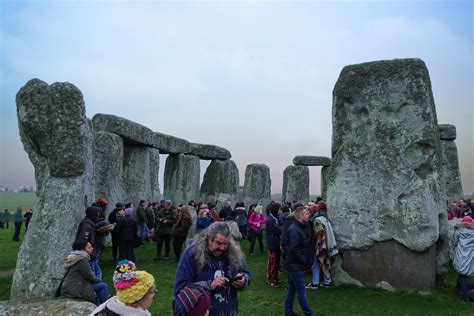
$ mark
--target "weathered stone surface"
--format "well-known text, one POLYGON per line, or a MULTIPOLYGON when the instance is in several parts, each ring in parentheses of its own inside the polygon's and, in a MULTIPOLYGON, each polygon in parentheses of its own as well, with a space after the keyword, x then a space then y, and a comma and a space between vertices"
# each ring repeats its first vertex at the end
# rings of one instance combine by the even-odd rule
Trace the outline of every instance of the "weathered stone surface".
POLYGON ((226 160, 231 158, 231 153, 226 149, 218 146, 205 144, 190 143, 190 154, 197 156, 201 159, 206 160, 219 159, 226 160))
POLYGON ((454 141, 456 138, 456 128, 454 125, 448 124, 439 124, 438 126, 440 137, 441 140, 454 141))
POLYGON ((198 156, 179 154, 177 155, 169 155, 166 161, 164 173, 164 198, 172 201, 174 205, 187 204, 192 199, 197 200, 199 196, 200 164, 198 156))
POLYGON ((158 201, 162 198, 161 197, 159 182, 159 169, 160 159, 159 154, 160 154, 159 150, 154 148, 150 148, 150 174, 151 196, 151 201, 158 201))
POLYGON ((94 132, 94 169, 95 193, 97 197, 104 197, 108 199, 109 203, 109 211, 113 210, 114 207, 117 202, 123 202, 124 194, 124 176, 123 172, 124 146, 122 138, 116 134, 100 131, 94 132))
POLYGON ((48 299, 40 299, 24 301, 0 301, 0 315, 41 315, 55 316, 64 315, 72 316, 89 315, 96 307, 94 304, 84 301, 64 299, 54 299, 50 298, 48 299))
POLYGON ((414 252, 403 246, 397 242, 393 241, 381 242, 377 243, 366 250, 348 250, 344 251, 344 255, 343 268, 353 277, 362 282, 364 286, 375 287, 380 281, 387 281, 395 290, 416 290, 428 292, 435 289, 435 247, 433 246, 423 252, 414 252))
POLYGON ((452 201, 458 200, 464 198, 460 171, 459 168, 459 163, 457 147, 454 141, 441 140, 441 145, 443 157, 443 174, 445 195, 447 200, 452 201))
POLYGON ((29 298, 47 296, 53 293, 63 276, 64 272, 62 260, 69 251, 73 241, 78 222, 84 217, 84 207, 94 200, 94 184, 92 163, 93 141, 91 123, 85 116, 84 103, 80 91, 72 85, 58 83, 50 86, 39 80, 35 79, 28 82, 17 94, 17 104, 20 133, 24 147, 33 162, 38 185, 38 199, 30 226, 19 251, 11 292, 11 298, 29 298), (62 151, 66 152, 62 157, 62 151))
POLYGON ((293 160, 293 164, 295 165, 306 166, 329 166, 331 163, 331 159, 327 157, 317 156, 306 156, 303 155, 299 156, 295 156, 293 160))
POLYGON ((270 170, 268 166, 263 164, 250 164, 246 166, 245 176, 245 180, 244 184, 243 193, 244 197, 252 198, 256 200, 264 199, 269 200, 271 199, 271 193, 270 189, 271 187, 270 170))
POLYGON ((305 204, 309 198, 309 171, 308 167, 304 166, 289 166, 284 170, 283 179, 282 201, 293 201, 295 200, 305 204))
POLYGON ((376 288, 382 289, 391 292, 395 292, 395 290, 391 285, 391 284, 385 281, 382 281, 376 284, 376 288))
POLYGON ((337 286, 344 285, 355 285, 359 287, 363 287, 362 283, 360 281, 353 278, 342 268, 342 259, 340 255, 336 255, 335 262, 333 267, 331 270, 331 276, 333 284, 337 286))
POLYGON ((97 114, 93 117, 94 127, 97 130, 102 130, 122 136, 126 145, 138 145, 154 147, 160 150, 160 153, 169 154, 190 153, 190 143, 186 140, 176 137, 158 132, 154 132, 150 129, 144 126, 124 118, 113 115, 101 114, 97 114))
POLYGON ((452 233, 451 236, 448 227, 448 223, 446 211, 438 215, 439 221, 439 237, 436 243, 436 269, 437 281, 442 280, 444 275, 448 272, 449 268, 450 259, 449 254, 450 248, 452 248, 452 233))
POLYGON ((85 158, 83 154, 85 146, 85 130, 86 122, 84 101, 80 90, 70 83, 55 83, 50 86, 46 83, 38 79, 33 79, 20 89, 17 95, 17 114, 23 142, 28 142, 38 156, 47 158, 50 175, 60 177, 71 177, 81 175, 84 171, 85 158))
POLYGON ((321 198, 324 198, 322 199, 327 200, 327 182, 329 167, 327 166, 325 166, 321 168, 321 177, 320 182, 321 194, 321 198))
POLYGON ((206 170, 200 190, 202 195, 216 195, 219 193, 224 193, 232 195, 237 193, 239 188, 239 175, 237 167, 233 160, 213 160, 206 170))
POLYGON ((143 199, 147 201, 151 200, 153 193, 152 194, 151 177, 150 178, 152 162, 151 156, 152 156, 151 150, 154 148, 142 146, 124 146, 124 161, 123 166, 124 178, 123 182, 125 195, 124 199, 125 203, 130 202, 137 206, 140 200, 143 199))
MULTIPOLYGON (((424 63, 418 59, 399 60, 375 62, 348 66, 343 69, 333 91, 333 133, 332 160, 329 168, 327 200, 330 201, 328 211, 332 220, 339 247, 343 249, 366 249, 375 243, 393 239, 414 251, 422 252, 432 247, 438 239, 438 215, 445 209, 441 181, 441 148, 429 75, 424 63)), ((385 280, 394 285, 389 279, 379 279, 375 283, 385 280)))

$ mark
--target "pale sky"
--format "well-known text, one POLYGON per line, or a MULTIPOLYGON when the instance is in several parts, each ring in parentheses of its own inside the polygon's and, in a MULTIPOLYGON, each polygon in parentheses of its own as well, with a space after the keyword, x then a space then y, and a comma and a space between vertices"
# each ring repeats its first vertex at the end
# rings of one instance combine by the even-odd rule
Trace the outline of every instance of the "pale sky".
MULTIPOLYGON (((265 163, 271 168, 272 192, 281 192, 283 171, 297 154, 331 156, 331 130, 332 90, 343 67, 350 64, 398 58, 422 58, 429 69, 439 124, 456 124, 460 166, 464 193, 474 192, 473 110, 474 106, 473 1, 263 1, 17 1, 0 0, 0 157, 0 185, 12 188, 24 184, 34 184, 34 171, 21 143, 17 127, 15 95, 29 79, 38 78, 50 84, 67 81, 77 86, 83 92, 88 118, 97 113, 115 114, 140 123, 154 130, 187 139, 192 142, 215 144, 229 149, 240 171, 240 181, 243 186, 245 167, 251 163, 265 163)), ((310 193, 320 193, 320 168, 312 167, 310 173, 310 193)), ((164 164, 163 160, 159 168, 163 175, 164 164)))

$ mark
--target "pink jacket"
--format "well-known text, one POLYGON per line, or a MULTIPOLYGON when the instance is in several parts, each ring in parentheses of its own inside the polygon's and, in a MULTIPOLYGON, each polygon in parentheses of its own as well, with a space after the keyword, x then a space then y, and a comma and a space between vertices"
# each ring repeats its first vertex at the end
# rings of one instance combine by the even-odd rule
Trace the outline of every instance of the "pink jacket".
POLYGON ((266 222, 266 219, 264 214, 258 214, 255 212, 253 212, 250 216, 248 220, 249 225, 252 230, 259 234, 262 232, 263 226, 266 222))

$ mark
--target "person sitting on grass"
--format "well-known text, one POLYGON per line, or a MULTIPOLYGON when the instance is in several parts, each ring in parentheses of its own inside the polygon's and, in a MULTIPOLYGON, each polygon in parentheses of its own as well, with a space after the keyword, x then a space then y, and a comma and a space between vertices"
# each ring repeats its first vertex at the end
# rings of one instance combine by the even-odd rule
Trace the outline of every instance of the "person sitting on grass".
POLYGON ((90 264, 91 256, 93 253, 93 248, 90 242, 83 240, 79 240, 73 243, 73 251, 69 253, 69 254, 64 261, 64 266, 66 269, 66 273, 60 285, 60 289, 59 296, 67 298, 85 300, 94 303, 98 305, 106 301, 108 297, 108 289, 106 284, 102 282, 99 278, 95 276, 91 269, 90 264))
POLYGON ((121 260, 117 265, 114 272, 113 279, 114 286, 117 294, 96 308, 91 314, 100 316, 119 315, 149 316, 152 314, 148 311, 157 292, 154 277, 145 271, 137 271, 136 266, 132 261, 126 260, 121 260))

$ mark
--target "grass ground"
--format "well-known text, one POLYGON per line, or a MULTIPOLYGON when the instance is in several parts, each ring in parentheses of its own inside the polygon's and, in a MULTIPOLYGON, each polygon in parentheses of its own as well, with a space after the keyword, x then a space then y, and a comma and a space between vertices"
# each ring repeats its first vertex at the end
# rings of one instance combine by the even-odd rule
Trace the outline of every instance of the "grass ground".
MULTIPOLYGON (((455 288, 456 274, 451 270, 446 277, 445 286, 438 292, 431 294, 423 295, 405 292, 391 293, 381 290, 361 288, 349 286, 336 287, 328 289, 323 288, 307 292, 308 301, 317 315, 464 315, 474 315, 474 304, 461 301, 457 296, 455 288)), ((239 294, 239 315, 282 315, 286 288, 285 284, 278 288, 269 288, 266 281, 266 255, 258 254, 247 258, 247 262, 252 275, 252 283, 250 287, 239 294)), ((155 244, 147 244, 137 249, 137 265, 140 270, 145 270, 153 274, 157 283, 158 293, 151 308, 152 315, 171 315, 172 290, 176 269, 176 265, 173 260, 153 262, 155 244)), ((8 230, 0 229, 0 250, 2 254, 0 258, 0 300, 8 299, 12 280, 12 276, 2 277, 2 272, 14 269, 17 254, 20 243, 10 241, 13 234, 13 224, 8 230)), ((103 257, 103 263, 104 281, 108 283, 110 293, 114 293, 111 280, 112 272, 115 265, 111 257, 110 248, 107 248, 103 257)), ((241 248, 248 253, 248 243, 244 241, 241 248)), ((302 315, 296 299, 294 311, 302 315)), ((286 281, 287 274, 282 274, 281 279, 286 281)), ((29 207, 25 201, 22 207, 29 207)), ((20 237, 23 239, 24 230, 20 237)))

